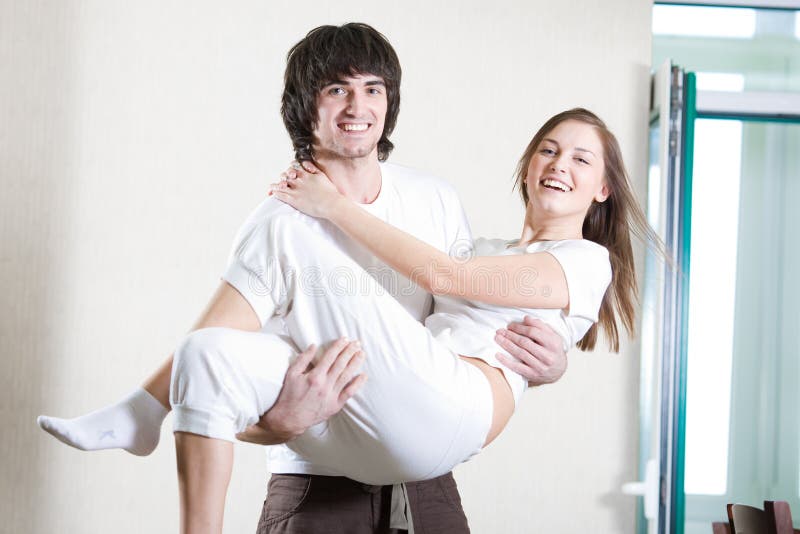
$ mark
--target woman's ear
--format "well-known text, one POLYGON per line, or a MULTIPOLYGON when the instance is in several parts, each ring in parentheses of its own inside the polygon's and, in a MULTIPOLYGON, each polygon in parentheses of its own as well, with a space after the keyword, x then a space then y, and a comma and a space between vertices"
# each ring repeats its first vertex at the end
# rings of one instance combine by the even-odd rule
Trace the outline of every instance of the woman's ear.
POLYGON ((600 202, 604 202, 610 195, 610 190, 607 184, 608 183, 604 183, 600 190, 594 198, 595 201, 600 202))

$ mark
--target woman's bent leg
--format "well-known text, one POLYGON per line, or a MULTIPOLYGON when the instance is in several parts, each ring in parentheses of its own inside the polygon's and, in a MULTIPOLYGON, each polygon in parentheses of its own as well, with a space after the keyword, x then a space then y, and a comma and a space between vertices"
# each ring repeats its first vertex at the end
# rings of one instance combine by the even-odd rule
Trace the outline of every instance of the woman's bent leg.
POLYGON ((195 534, 218 533, 222 531, 225 498, 231 474, 234 435, 256 421, 274 403, 281 389, 289 363, 296 354, 295 347, 287 340, 274 335, 240 331, 226 328, 208 328, 195 331, 187 336, 176 351, 173 364, 170 397, 173 410, 180 497, 181 532, 195 534))

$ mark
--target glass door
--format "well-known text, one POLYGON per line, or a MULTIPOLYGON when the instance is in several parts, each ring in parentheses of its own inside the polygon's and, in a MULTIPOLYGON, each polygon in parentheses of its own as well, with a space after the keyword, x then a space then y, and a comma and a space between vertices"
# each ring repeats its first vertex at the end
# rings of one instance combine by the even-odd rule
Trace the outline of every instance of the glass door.
POLYGON ((787 500, 800 517, 800 337, 800 241, 795 233, 800 223, 800 147, 800 95, 788 93, 719 93, 696 90, 696 76, 666 64, 653 77, 647 211, 649 220, 676 257, 675 269, 666 268, 653 257, 646 258, 643 298, 640 435, 640 470, 643 481, 625 485, 625 491, 644 495, 639 508, 638 533, 710 533, 711 522, 725 519, 725 504, 736 501, 761 507, 764 499, 787 500))
MULTIPOLYGON (((797 392, 800 373, 798 363, 800 335, 800 314, 794 304, 800 296, 800 237, 795 233, 800 221, 796 199, 800 199, 800 94, 748 92, 722 93, 700 91, 692 105, 687 107, 686 122, 693 139, 686 144, 689 201, 682 216, 690 222, 686 246, 690 256, 686 328, 686 364, 684 468, 685 520, 675 532, 708 533, 711 521, 724 520, 726 503, 737 502, 761 507, 764 500, 785 500, 800 512, 800 443, 798 439, 800 396, 797 392)), ((696 76, 689 73, 685 84, 689 93, 693 91, 696 76)))

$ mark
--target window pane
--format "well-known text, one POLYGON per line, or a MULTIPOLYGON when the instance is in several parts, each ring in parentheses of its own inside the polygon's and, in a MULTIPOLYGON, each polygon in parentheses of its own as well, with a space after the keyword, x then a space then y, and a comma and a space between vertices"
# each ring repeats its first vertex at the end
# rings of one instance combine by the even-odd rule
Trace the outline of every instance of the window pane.
POLYGON ((795 37, 800 40, 800 11, 798 11, 795 15, 795 37))
POLYGON ((738 38, 752 38, 755 33, 756 23, 755 11, 750 9, 687 6, 671 5, 655 5, 653 11, 653 34, 658 35, 675 35, 738 38))
MULTIPOLYGON (((653 66, 657 67, 668 59, 690 72, 737 74, 742 77, 745 91, 800 91, 800 32, 800 10, 788 10, 708 7, 698 6, 655 5, 653 11, 653 66)), ((721 90, 716 88, 700 86, 699 90, 721 90)), ((701 76, 697 83, 705 83, 701 76)))
POLYGON ((698 91, 716 91, 739 92, 744 91, 744 75, 735 73, 703 72, 696 72, 696 87, 698 91))
POLYGON ((687 385, 685 491, 691 494, 722 494, 726 493, 730 415, 731 373, 733 346, 741 157, 742 125, 740 121, 718 120, 697 120, 695 134, 694 169, 692 182, 691 245, 687 385))

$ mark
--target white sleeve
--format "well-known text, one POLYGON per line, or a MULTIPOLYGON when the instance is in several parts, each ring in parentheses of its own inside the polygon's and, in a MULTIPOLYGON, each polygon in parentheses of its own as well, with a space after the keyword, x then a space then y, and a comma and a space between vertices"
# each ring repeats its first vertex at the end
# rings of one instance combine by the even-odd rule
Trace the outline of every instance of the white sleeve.
POLYGON ((284 281, 275 257, 276 251, 270 251, 268 233, 270 229, 270 220, 284 205, 277 200, 269 198, 262 202, 250 215, 237 232, 229 255, 228 264, 221 278, 229 283, 246 299, 257 315, 262 325, 266 324, 269 319, 280 312, 275 305, 281 300, 273 298, 284 290, 284 281))
MULTIPOLYGON (((443 251, 451 256, 463 258, 471 257, 474 253, 474 246, 471 232, 467 218, 460 200, 454 188, 447 183, 446 186, 440 188, 441 209, 444 215, 444 236, 443 251)), ((433 295, 432 311, 437 312, 439 299, 447 299, 445 295, 439 296, 433 295)))
POLYGON ((559 262, 565 275, 568 288, 569 302, 569 312, 566 317, 580 317, 593 322, 597 322, 602 299, 611 281, 611 268, 607 249, 602 246, 587 240, 570 240, 557 243, 554 247, 547 250, 559 262))
POLYGON ((449 254, 457 256, 465 254, 472 254, 473 250, 473 241, 470 227, 460 199, 454 189, 451 186, 443 197, 444 204, 443 208, 447 219, 445 227, 447 244, 448 248, 446 250, 449 254))

